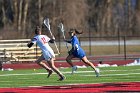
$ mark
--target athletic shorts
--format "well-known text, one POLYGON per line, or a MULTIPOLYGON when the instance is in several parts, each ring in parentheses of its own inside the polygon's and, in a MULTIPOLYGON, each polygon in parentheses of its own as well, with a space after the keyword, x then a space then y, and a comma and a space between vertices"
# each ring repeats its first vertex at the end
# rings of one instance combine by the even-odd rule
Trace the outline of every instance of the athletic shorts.
POLYGON ((73 51, 73 53, 72 54, 76 57, 81 59, 86 55, 84 50, 82 48, 78 48, 80 49, 73 51))
POLYGON ((42 53, 44 54, 43 55, 46 61, 50 61, 51 58, 55 58, 55 55, 53 51, 46 51, 42 53))

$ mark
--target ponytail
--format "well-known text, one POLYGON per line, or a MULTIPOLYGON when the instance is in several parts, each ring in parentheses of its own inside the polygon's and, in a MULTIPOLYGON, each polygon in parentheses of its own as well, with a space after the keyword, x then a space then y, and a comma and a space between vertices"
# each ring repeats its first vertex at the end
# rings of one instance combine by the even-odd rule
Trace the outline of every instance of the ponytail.
POLYGON ((82 34, 84 32, 82 31, 80 32, 76 29, 70 29, 70 33, 71 32, 75 34, 82 34))
POLYGON ((83 32, 84 31, 79 32, 76 28, 75 30, 75 33, 78 34, 82 34, 83 32))

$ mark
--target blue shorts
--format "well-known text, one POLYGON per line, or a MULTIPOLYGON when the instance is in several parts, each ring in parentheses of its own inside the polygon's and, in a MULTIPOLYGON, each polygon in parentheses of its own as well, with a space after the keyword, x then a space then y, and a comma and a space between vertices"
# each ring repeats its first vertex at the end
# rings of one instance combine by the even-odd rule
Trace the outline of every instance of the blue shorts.
POLYGON ((84 50, 81 48, 77 49, 79 50, 74 50, 72 54, 76 57, 81 59, 86 55, 84 50))

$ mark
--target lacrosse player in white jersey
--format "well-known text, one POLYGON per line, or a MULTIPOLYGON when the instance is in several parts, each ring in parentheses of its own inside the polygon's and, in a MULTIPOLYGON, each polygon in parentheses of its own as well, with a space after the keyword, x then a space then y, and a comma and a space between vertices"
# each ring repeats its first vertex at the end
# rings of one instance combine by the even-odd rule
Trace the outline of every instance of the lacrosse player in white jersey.
POLYGON ((53 71, 58 74, 60 78, 59 77, 59 81, 61 81, 65 79, 65 77, 58 69, 54 64, 55 56, 54 52, 51 47, 50 47, 48 43, 51 42, 49 43, 54 43, 55 38, 53 36, 53 39, 51 39, 47 36, 45 35, 41 35, 41 29, 38 25, 35 30, 36 37, 35 35, 34 37, 31 41, 31 42, 26 45, 30 48, 30 46, 31 48, 34 43, 35 43, 39 46, 42 51, 43 54, 36 60, 36 63, 43 67, 44 68, 48 71, 48 78, 52 73, 53 71), (49 67, 44 63, 41 61, 45 59, 46 60, 49 66, 49 67))

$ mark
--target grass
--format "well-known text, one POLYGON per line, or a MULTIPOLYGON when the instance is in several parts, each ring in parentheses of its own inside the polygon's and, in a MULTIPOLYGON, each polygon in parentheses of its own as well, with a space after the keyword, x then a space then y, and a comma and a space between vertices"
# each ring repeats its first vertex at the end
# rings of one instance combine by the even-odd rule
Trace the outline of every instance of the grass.
POLYGON ((58 77, 56 74, 54 74, 49 78, 45 78, 47 77, 46 72, 44 69, 37 69, 34 71, 33 69, 23 70, 4 71, 0 71, 0 87, 21 87, 36 86, 40 86, 55 85, 59 85, 76 84, 94 83, 101 83, 118 82, 131 82, 140 81, 140 68, 139 68, 140 66, 121 66, 117 67, 106 67, 100 68, 101 72, 101 76, 99 77, 95 77, 95 75, 90 67, 86 68, 79 68, 77 72, 76 73, 72 75, 70 74, 71 70, 70 68, 60 68, 60 70, 67 78, 66 80, 62 81, 57 81, 58 77))

